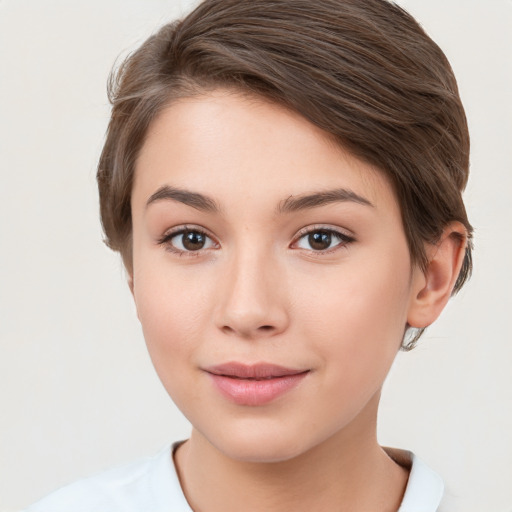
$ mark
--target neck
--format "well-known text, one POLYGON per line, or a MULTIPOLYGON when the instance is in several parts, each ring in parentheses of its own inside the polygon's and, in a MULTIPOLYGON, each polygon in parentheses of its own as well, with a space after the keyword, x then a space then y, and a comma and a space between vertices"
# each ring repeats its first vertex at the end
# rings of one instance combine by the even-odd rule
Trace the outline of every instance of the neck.
POLYGON ((181 483, 188 501, 195 512, 227 512, 243 510, 253 511, 262 510, 270 512, 314 510, 318 512, 345 511, 355 512, 373 510, 397 512, 407 483, 408 472, 391 460, 378 444, 376 437, 376 409, 364 411, 348 426, 320 444, 289 460, 267 463, 246 462, 230 458, 217 449, 197 431, 193 430, 190 440, 183 444, 176 453, 176 462, 181 483), (368 415, 374 418, 368 423, 368 415))

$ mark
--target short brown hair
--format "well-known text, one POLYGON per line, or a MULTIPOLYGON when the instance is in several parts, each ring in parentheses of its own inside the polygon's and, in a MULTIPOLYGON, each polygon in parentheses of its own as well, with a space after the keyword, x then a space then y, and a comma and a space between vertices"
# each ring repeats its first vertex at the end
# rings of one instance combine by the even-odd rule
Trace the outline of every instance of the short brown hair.
POLYGON ((101 217, 107 245, 121 253, 126 267, 131 272, 132 261, 130 200, 136 160, 151 121, 173 99, 201 94, 218 87, 226 87, 257 95, 292 109, 324 130, 354 155, 378 167, 391 181, 399 203, 412 261, 425 270, 427 262, 424 242, 435 243, 449 222, 458 220, 466 227, 468 240, 463 264, 453 292, 460 289, 471 273, 471 228, 461 195, 467 182, 469 163, 469 137, 465 115, 451 67, 444 54, 407 12, 388 0, 250 0, 205 0, 184 19, 166 25, 148 39, 110 76, 109 95, 113 108, 105 144, 98 166, 101 217))

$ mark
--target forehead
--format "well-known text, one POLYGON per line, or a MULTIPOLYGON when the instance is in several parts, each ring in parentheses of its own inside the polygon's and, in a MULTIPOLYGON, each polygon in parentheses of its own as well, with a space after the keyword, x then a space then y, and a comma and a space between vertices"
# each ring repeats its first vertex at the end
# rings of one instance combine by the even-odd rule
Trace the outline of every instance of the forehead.
POLYGON ((258 97, 245 95, 232 91, 218 90, 208 94, 176 100, 164 109, 151 124, 136 164, 135 179, 132 202, 143 202, 160 187, 168 185, 215 196, 219 202, 234 203, 255 198, 261 206, 274 204, 278 201, 307 192, 343 188, 365 197, 378 208, 397 209, 395 196, 386 176, 379 170, 353 156, 334 141, 332 137, 297 113, 258 97))

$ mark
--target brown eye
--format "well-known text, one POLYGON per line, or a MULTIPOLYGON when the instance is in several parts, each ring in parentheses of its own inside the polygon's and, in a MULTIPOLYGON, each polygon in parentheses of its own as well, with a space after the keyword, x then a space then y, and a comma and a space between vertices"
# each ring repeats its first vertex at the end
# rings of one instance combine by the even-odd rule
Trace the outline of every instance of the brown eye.
POLYGON ((167 246, 168 250, 181 254, 188 253, 197 252, 205 249, 209 249, 215 247, 214 241, 207 235, 203 232, 197 229, 183 229, 166 235, 158 242, 161 244, 167 246))
POLYGON ((346 246, 355 240, 354 238, 335 230, 327 229, 315 229, 303 234, 294 245, 296 248, 305 249, 316 252, 325 252, 340 247, 346 246))
POLYGON ((181 235, 182 239, 182 244, 185 249, 191 251, 196 251, 201 249, 205 247, 207 237, 202 233, 195 231, 186 231, 181 235))
POLYGON ((325 250, 329 248, 331 244, 332 240, 332 236, 330 232, 324 231, 316 231, 308 235, 308 242, 311 248, 315 250, 325 250))

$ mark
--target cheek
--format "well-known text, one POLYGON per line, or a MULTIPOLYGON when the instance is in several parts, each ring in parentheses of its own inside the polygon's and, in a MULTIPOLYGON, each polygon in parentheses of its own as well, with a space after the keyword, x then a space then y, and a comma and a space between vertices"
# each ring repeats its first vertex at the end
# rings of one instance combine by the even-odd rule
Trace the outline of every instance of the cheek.
POLYGON ((168 273, 158 265, 139 265, 143 270, 135 274, 135 285, 134 294, 138 314, 150 354, 157 369, 164 364, 171 365, 177 364, 194 346, 204 328, 205 309, 207 309, 207 290, 203 289, 197 290, 186 277, 178 272, 168 273))
POLYGON ((134 295, 137 305, 137 310, 149 354, 157 374, 167 392, 186 416, 189 408, 197 407, 201 399, 194 393, 194 373, 184 370, 196 367, 194 358, 204 327, 202 323, 204 304, 186 285, 177 275, 163 278, 165 274, 155 272, 152 266, 153 271, 136 276, 134 295))
POLYGON ((299 306, 302 314, 298 316, 304 319, 301 327, 305 333, 306 339, 317 340, 317 347, 321 352, 322 362, 327 371, 326 378, 330 379, 333 384, 343 379, 352 393, 356 387, 361 390, 367 386, 371 388, 383 380, 400 346, 406 322, 409 286, 408 267, 404 266, 404 272, 392 272, 388 265, 370 267, 363 265, 361 269, 350 268, 350 272, 343 270, 339 276, 333 276, 324 287, 322 292, 303 294, 299 306))

